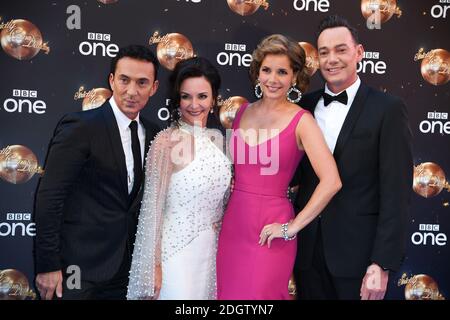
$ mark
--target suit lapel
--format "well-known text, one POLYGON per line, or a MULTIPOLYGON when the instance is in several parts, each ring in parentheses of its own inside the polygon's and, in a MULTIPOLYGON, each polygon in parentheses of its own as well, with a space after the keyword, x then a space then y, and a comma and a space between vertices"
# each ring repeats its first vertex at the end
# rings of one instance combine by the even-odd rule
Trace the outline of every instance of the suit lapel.
POLYGON ((103 113, 106 125, 108 132, 109 139, 113 153, 117 166, 119 169, 119 174, 120 184, 122 188, 122 194, 128 195, 127 173, 125 156, 121 140, 119 129, 113 112, 108 101, 103 106, 103 113))
POLYGON ((368 87, 361 83, 354 100, 346 117, 338 137, 334 151, 334 156, 337 162, 338 161, 346 143, 362 111, 369 91, 368 87))
POLYGON ((314 118, 314 111, 316 106, 324 91, 324 89, 322 89, 311 93, 311 94, 306 95, 300 102, 300 106, 307 110, 311 112, 311 113, 314 118))

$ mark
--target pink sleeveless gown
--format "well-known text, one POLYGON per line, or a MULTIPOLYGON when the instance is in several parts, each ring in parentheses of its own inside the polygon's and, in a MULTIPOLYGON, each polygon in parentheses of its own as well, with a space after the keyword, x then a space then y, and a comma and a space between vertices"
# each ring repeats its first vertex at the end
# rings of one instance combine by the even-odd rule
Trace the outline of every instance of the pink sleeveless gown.
POLYGON ((261 247, 258 243, 260 233, 264 225, 274 223, 285 223, 294 218, 295 214, 292 206, 287 197, 287 190, 296 168, 304 153, 297 148, 295 129, 302 115, 308 111, 302 110, 295 115, 287 127, 276 136, 255 146, 251 146, 246 143, 238 129, 241 117, 248 104, 242 106, 235 117, 230 144, 231 154, 234 161, 235 175, 235 186, 225 213, 219 238, 217 258, 217 299, 222 300, 272 300, 289 299, 288 284, 293 268, 296 252, 297 241, 286 241, 281 238, 273 239, 270 250, 266 244, 261 247), (277 174, 267 175, 261 174, 261 169, 270 167, 267 161, 259 157, 259 152, 271 156, 271 146, 276 151, 279 146, 279 162, 277 174), (252 160, 251 154, 258 151, 257 161, 252 160), (245 161, 242 161, 243 155, 245 151, 245 161))

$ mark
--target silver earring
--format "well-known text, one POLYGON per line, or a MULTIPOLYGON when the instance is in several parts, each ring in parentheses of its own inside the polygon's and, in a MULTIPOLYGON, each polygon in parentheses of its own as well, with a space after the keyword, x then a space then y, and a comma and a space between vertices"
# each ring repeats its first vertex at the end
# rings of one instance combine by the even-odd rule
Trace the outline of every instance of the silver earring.
POLYGON ((261 88, 261 87, 259 80, 255 86, 254 92, 256 97, 259 99, 263 96, 263 92, 261 88))
POLYGON ((287 100, 292 103, 297 103, 301 100, 302 96, 302 94, 300 90, 296 87, 294 86, 297 84, 295 84, 291 86, 291 87, 288 91, 286 95, 287 100), (290 96, 292 92, 295 92, 297 94, 297 98, 294 99, 290 98, 290 96))
POLYGON ((212 115, 214 112, 214 107, 211 107, 210 112, 212 115))
POLYGON ((177 114, 179 118, 180 120, 182 115, 180 109, 178 107, 177 112, 177 114))

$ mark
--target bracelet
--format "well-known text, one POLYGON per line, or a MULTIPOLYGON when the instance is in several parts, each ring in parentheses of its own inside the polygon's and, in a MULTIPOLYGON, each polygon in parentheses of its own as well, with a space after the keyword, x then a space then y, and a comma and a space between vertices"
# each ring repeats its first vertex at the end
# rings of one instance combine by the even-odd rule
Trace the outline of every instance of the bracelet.
POLYGON ((281 225, 282 232, 282 236, 286 242, 287 241, 294 240, 296 238, 296 234, 295 234, 291 237, 289 237, 287 232, 288 228, 288 224, 290 223, 286 223, 281 225))

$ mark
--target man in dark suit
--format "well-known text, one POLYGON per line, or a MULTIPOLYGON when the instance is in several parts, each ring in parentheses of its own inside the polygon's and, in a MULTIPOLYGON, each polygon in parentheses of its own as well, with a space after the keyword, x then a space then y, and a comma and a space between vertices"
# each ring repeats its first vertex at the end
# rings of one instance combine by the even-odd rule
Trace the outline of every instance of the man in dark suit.
POLYGON ((133 245, 142 195, 143 173, 143 162, 150 142, 159 130, 156 126, 138 115, 158 88, 157 74, 158 62, 154 54, 145 46, 132 45, 121 49, 112 61, 109 82, 113 92, 112 98, 97 109, 65 115, 59 122, 50 143, 45 166, 45 173, 38 185, 35 204, 35 217, 37 233, 35 242, 36 284, 42 299, 52 299, 55 293, 57 297, 65 299, 125 299, 133 245), (67 279, 78 270, 81 276, 79 285, 72 279, 72 286, 67 279))
MULTIPOLYGON (((319 216, 299 233, 295 276, 300 299, 383 299, 386 291, 389 272, 398 270, 404 257, 406 240, 406 224, 410 202, 413 171, 411 144, 411 131, 409 127, 406 107, 400 99, 364 85, 357 76, 357 64, 363 57, 364 50, 358 39, 357 32, 344 19, 337 16, 329 16, 320 23, 317 41, 320 69, 326 83, 324 89, 305 95, 299 104, 314 114, 337 164, 343 186, 319 216)), ((319 182, 306 156, 299 166, 297 174, 301 183, 295 205, 302 210, 319 182)))

